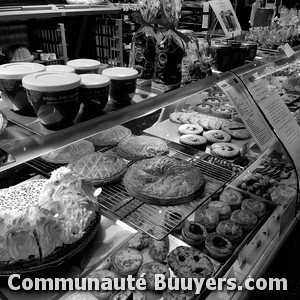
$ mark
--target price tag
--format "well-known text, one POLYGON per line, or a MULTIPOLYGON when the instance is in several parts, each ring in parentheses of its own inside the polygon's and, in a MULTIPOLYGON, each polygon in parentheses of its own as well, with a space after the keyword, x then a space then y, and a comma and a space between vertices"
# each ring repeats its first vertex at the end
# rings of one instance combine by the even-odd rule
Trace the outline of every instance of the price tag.
POLYGON ((285 53, 287 57, 290 57, 294 55, 295 53, 295 52, 292 48, 288 43, 287 43, 283 45, 282 49, 285 53))

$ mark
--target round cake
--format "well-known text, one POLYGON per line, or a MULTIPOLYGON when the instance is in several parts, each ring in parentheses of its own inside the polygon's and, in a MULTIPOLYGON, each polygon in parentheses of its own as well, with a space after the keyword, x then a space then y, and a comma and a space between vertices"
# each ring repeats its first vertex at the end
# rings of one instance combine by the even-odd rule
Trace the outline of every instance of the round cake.
POLYGON ((231 138, 231 136, 227 133, 221 130, 210 130, 208 131, 203 133, 203 136, 209 141, 207 142, 213 143, 230 142, 231 138))
POLYGON ((178 129, 179 133, 184 135, 185 134, 192 134, 199 135, 203 132, 203 128, 199 125, 197 124, 182 124, 178 129))
POLYGON ((193 147, 198 148, 200 148, 199 149, 204 147, 205 148, 207 143, 207 139, 205 137, 194 134, 185 134, 181 136, 180 137, 179 139, 180 143, 193 147))
POLYGON ((200 168, 189 162, 172 157, 164 156, 158 156, 156 157, 142 160, 135 163, 128 168, 123 180, 125 188, 129 194, 146 203, 157 205, 174 205, 187 203, 196 199, 202 192, 205 186, 205 180, 200 168))
POLYGON ((211 154, 212 154, 219 157, 227 159, 232 159, 236 157, 240 154, 240 150, 238 146, 232 143, 225 143, 220 142, 222 143, 215 143, 211 145, 211 154))

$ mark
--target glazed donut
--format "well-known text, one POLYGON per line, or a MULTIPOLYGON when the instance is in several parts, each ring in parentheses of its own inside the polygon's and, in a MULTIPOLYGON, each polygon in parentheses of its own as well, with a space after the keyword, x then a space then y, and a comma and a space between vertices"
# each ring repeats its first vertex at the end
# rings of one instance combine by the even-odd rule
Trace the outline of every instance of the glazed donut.
POLYGON ((212 209, 217 212, 219 216, 219 220, 225 220, 229 218, 230 218, 231 213, 231 209, 229 204, 224 202, 218 201, 210 201, 208 205, 209 208, 212 209))
POLYGON ((221 195, 220 196, 220 201, 224 202, 229 204, 232 210, 235 210, 240 208, 242 200, 243 200, 243 195, 239 192, 232 189, 228 189, 224 191, 223 191, 221 195))
POLYGON ((205 227, 208 232, 211 232, 215 230, 219 222, 219 217, 218 213, 214 210, 213 209, 200 207, 198 210, 196 210, 194 218, 194 221, 201 224, 205 227))
POLYGON ((129 167, 123 179, 123 182, 126 190, 129 194, 146 203, 157 205, 174 205, 187 203, 196 199, 204 189, 205 185, 205 180, 200 168, 189 162, 172 157, 164 156, 158 156, 153 158, 141 160, 135 163, 129 167))
POLYGON ((266 207, 264 203, 254 199, 249 198, 242 201, 242 202, 241 206, 242 210, 248 210, 252 212, 259 218, 263 216, 266 212, 266 207))
POLYGON ((257 222, 257 219, 256 215, 252 212, 248 210, 243 210, 239 209, 241 210, 236 210, 232 213, 231 218, 232 221, 242 226, 243 230, 248 231, 249 231, 252 229, 253 229, 257 222))
POLYGON ((212 257, 223 260, 229 257, 233 251, 233 246, 229 239, 217 233, 210 233, 207 237, 205 241, 205 247, 206 249, 212 257))
POLYGON ((187 220, 184 225, 183 229, 182 230, 182 237, 184 241, 193 246, 198 246, 202 244, 205 240, 207 236, 207 232, 205 227, 199 223, 193 221, 189 221, 187 220))
POLYGON ((243 235, 243 231, 242 227, 238 224, 229 219, 220 222, 217 227, 216 230, 217 233, 224 236, 232 242, 235 243, 241 240, 241 239, 243 235))

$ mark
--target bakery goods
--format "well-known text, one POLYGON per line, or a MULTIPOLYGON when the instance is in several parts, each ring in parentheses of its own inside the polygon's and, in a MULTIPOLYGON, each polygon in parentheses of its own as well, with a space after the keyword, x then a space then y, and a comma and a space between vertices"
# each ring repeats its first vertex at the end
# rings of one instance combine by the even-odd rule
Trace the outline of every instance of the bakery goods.
POLYGON ((221 130, 210 130, 208 131, 203 133, 203 136, 209 141, 207 142, 213 143, 226 142, 230 142, 231 138, 231 136, 227 133, 221 130))
POLYGON ((88 141, 83 140, 77 142, 58 149, 57 149, 46 154, 41 156, 42 159, 46 161, 51 163, 62 164, 66 164, 70 162, 75 161, 84 156, 92 153, 95 151, 94 147, 92 143, 88 141))
POLYGON ((144 274, 143 278, 145 278, 146 282, 146 286, 148 290, 155 290, 155 274, 164 275, 166 279, 170 277, 170 272, 168 266, 159 262, 147 262, 142 265, 138 272, 137 277, 141 277, 143 273, 144 274))
POLYGON ((195 211, 194 221, 201 224, 206 228, 207 232, 209 232, 214 231, 219 222, 219 215, 215 210, 208 208, 201 207, 195 211))
POLYGON ((169 243, 169 238, 168 236, 162 240, 157 240, 151 237, 150 236, 149 243, 149 253, 152 258, 156 261, 161 262, 165 261, 166 258, 169 251, 170 241, 169 243))
POLYGON ((141 253, 137 250, 132 248, 125 248, 118 250, 114 255, 112 261, 113 265, 118 273, 122 275, 132 275, 138 272, 138 270, 142 264, 143 262, 143 257, 141 253))
POLYGON ((219 98, 222 102, 225 101, 229 101, 229 100, 225 93, 221 92, 213 92, 211 95, 212 97, 219 98))
POLYGON ((205 241, 205 247, 206 249, 212 257, 217 259, 219 260, 223 260, 229 257, 233 251, 233 246, 229 239, 217 233, 210 233, 205 241))
POLYGON ((232 121, 228 121, 222 124, 222 130, 229 134, 233 139, 242 140, 247 139, 251 137, 251 133, 245 127, 243 123, 232 121))
POLYGON ((169 118, 171 122, 180 124, 182 123, 179 118, 179 117, 181 114, 181 112, 174 112, 170 114, 169 117, 169 118))
POLYGON ((205 186, 205 180, 200 168, 189 162, 172 157, 164 156, 158 156, 156 157, 142 160, 135 163, 129 167, 124 177, 123 181, 125 188, 129 194, 146 203, 157 205, 170 205, 183 204, 195 200, 202 192, 205 186))
POLYGON ((140 231, 133 236, 135 237, 133 237, 127 242, 126 246, 132 248, 139 250, 141 250, 147 247, 149 242, 150 236, 146 233, 144 231, 140 231))
POLYGON ((183 240, 189 244, 194 246, 198 246, 202 244, 205 241, 207 234, 206 228, 201 224, 194 221, 189 221, 187 220, 184 225, 183 229, 182 230, 182 236, 183 240))
POLYGON ((206 130, 220 130, 225 120, 224 119, 216 118, 218 117, 203 114, 199 114, 199 116, 197 120, 199 125, 203 127, 206 130))
MULTIPOLYGON (((141 291, 137 290, 137 289, 133 291, 127 289, 123 291, 116 291, 110 296, 109 300, 125 300, 129 299, 136 300, 146 300, 147 298, 145 291, 141 291), (132 294, 132 298, 130 298, 131 296, 132 294)), ((81 298, 80 300, 82 300, 81 298)))
POLYGON ((165 141, 159 138, 145 135, 141 135, 139 136, 131 136, 124 139, 118 144, 117 149, 117 153, 122 157, 128 160, 132 160, 134 161, 146 158, 154 157, 155 156, 164 154, 168 152, 168 147, 165 141))
POLYGON ((195 291, 196 290, 185 290, 179 289, 181 290, 175 290, 165 289, 163 293, 163 300, 192 300, 196 298, 195 291))
POLYGON ((240 208, 243 200, 243 195, 239 192, 235 190, 231 189, 227 189, 221 193, 219 199, 221 201, 229 204, 232 210, 235 210, 240 208))
POLYGON ((231 208, 229 204, 224 202, 218 201, 211 201, 210 203, 209 201, 208 208, 209 208, 217 212, 219 216, 219 220, 224 220, 229 218, 231 214, 231 208))
POLYGON ((252 229, 253 229, 257 222, 257 218, 255 214, 252 212, 248 210, 243 210, 239 209, 241 210, 236 210, 232 213, 231 218, 232 221, 238 224, 242 227, 244 231, 248 231, 252 229))
POLYGON ((183 246, 178 246, 169 253, 167 260, 169 266, 176 276, 186 278, 208 278, 212 276, 214 272, 214 267, 211 259, 199 250, 191 247, 183 246))
POLYGON ((109 146, 116 146, 120 141, 121 140, 131 135, 131 130, 121 125, 117 125, 117 126, 112 127, 88 138, 87 140, 93 143, 94 145, 102 147, 109 146))
POLYGON ((229 219, 228 220, 224 220, 219 223, 216 229, 216 232, 219 234, 224 236, 228 239, 233 243, 239 242, 242 239, 243 235, 243 231, 242 227, 238 224, 229 219))
POLYGON ((195 112, 181 112, 178 118, 182 124, 186 124, 189 123, 189 119, 193 114, 194 116, 195 112))
POLYGON ((64 253, 64 247, 74 244, 84 237, 90 226, 94 226, 100 217, 98 200, 93 196, 93 189, 91 185, 86 183, 80 179, 66 167, 62 167, 52 172, 50 179, 46 180, 32 180, 0 191, 1 199, 0 221, 1 225, 0 232, 0 269, 7 269, 8 264, 12 270, 16 263, 18 270, 22 267, 22 263, 33 266, 48 262, 55 258, 58 258, 61 252, 64 253))
POLYGON ((218 106, 216 107, 220 106, 221 102, 222 101, 218 98, 214 97, 207 97, 209 98, 205 98, 203 101, 203 103, 209 104, 213 106, 218 106))
POLYGON ((113 152, 109 151, 104 153, 98 152, 87 155, 69 164, 68 167, 79 176, 84 179, 98 185, 103 185, 112 183, 117 181, 121 179, 127 170, 127 166, 126 162, 113 152))
POLYGON ((259 218, 261 218, 266 212, 266 205, 262 202, 261 201, 249 198, 242 201, 241 208, 243 210, 247 210, 252 212, 259 218))
POLYGON ((173 209, 169 209, 165 214, 164 221, 165 226, 169 229, 173 229, 175 231, 181 231, 184 225, 184 222, 182 222, 184 218, 184 216, 180 211, 180 210, 173 209), (175 224, 176 226, 178 223, 179 225, 174 228, 175 224))
POLYGON ((179 139, 180 143, 184 144, 188 146, 194 147, 200 149, 205 148, 207 143, 207 139, 205 137, 194 134, 185 134, 181 136, 180 137, 179 139))
POLYGON ((198 103, 200 104, 196 104, 195 107, 195 111, 199 112, 200 113, 206 114, 210 114, 212 110, 213 107, 214 106, 206 103, 198 103))
POLYGON ((213 107, 212 110, 212 115, 218 117, 226 119, 231 119, 231 117, 233 112, 234 111, 229 108, 225 107, 220 106, 222 107, 213 107))
POLYGON ((232 143, 215 143, 211 145, 210 149, 212 154, 219 157, 227 159, 232 159, 236 157, 240 154, 240 150, 238 146, 232 143))
POLYGON ((190 134, 199 135, 203 132, 203 128, 199 125, 197 124, 181 124, 183 125, 179 126, 178 130, 180 134, 190 134))

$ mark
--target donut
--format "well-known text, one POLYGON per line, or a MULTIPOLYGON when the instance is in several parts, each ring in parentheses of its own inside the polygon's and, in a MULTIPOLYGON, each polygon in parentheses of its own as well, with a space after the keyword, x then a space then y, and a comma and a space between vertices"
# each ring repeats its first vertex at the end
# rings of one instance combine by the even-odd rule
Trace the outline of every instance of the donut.
POLYGON ((221 193, 220 198, 219 196, 220 201, 224 202, 229 204, 232 210, 235 210, 240 208, 243 199, 243 195, 239 192, 232 189, 227 189, 221 193))
POLYGON ((123 182, 126 190, 131 196, 135 197, 139 200, 149 204, 160 205, 177 205, 187 203, 196 199, 202 192, 205 186, 205 180, 200 168, 190 162, 173 157, 165 156, 158 156, 153 158, 138 161, 129 167, 123 179, 123 182))
POLYGON ((230 219, 234 222, 238 224, 242 227, 244 231, 249 231, 252 229, 253 229, 257 222, 257 218, 255 214, 252 212, 248 210, 244 210, 240 209, 239 210, 235 210, 232 214, 230 219))
POLYGON ((205 227, 199 223, 198 223, 194 221, 189 221, 187 220, 184 225, 183 229, 182 230, 182 237, 184 241, 193 246, 198 246, 202 244, 205 240, 207 236, 207 232, 205 227))
POLYGON ((201 224, 205 227, 208 232, 214 231, 219 222, 219 216, 217 212, 212 209, 201 207, 197 210, 196 210, 194 218, 194 221, 201 224))
POLYGON ((238 146, 232 143, 227 143, 223 142, 225 143, 215 143, 211 145, 210 149, 212 154, 219 157, 227 159, 231 159, 236 157, 240 154, 240 150, 238 146))
POLYGON ((205 247, 209 254, 214 258, 218 259, 223 260, 229 257, 233 251, 233 246, 230 240, 223 236, 217 233, 209 233, 205 241, 205 247))
POLYGON ((228 239, 233 243, 235 243, 241 240, 243 235, 243 231, 242 227, 238 224, 229 219, 228 220, 224 220, 219 223, 216 229, 216 232, 219 234, 224 236, 228 239))
POLYGON ((207 97, 209 98, 205 98, 203 101, 203 103, 209 104, 213 106, 220 106, 221 102, 222 101, 218 98, 214 97, 207 97))
POLYGON ((212 110, 212 115, 218 117, 226 119, 231 119, 233 111, 232 109, 224 107, 213 107, 212 110))
POLYGON ((207 143, 207 139, 205 137, 194 134, 185 134, 181 136, 180 137, 179 139, 180 143, 190 146, 200 149, 201 149, 205 148, 207 143))
POLYGON ((199 103, 201 104, 196 104, 195 107, 195 111, 200 112, 198 113, 210 114, 212 110, 213 106, 209 104, 205 103, 199 103))
POLYGON ((197 124, 182 124, 178 129, 179 133, 184 135, 185 134, 191 134, 200 135, 203 131, 203 127, 197 124))
POLYGON ((218 201, 211 201, 210 203, 209 201, 208 207, 213 210, 217 212, 220 220, 224 220, 230 218, 231 213, 231 209, 229 204, 224 202, 218 201))
POLYGON ((208 131, 203 133, 203 135, 208 141, 208 142, 212 143, 225 142, 230 142, 231 138, 231 136, 227 133, 221 130, 210 130, 208 131))
POLYGON ((241 208, 243 210, 247 210, 252 212, 259 218, 261 218, 266 212, 266 206, 263 202, 253 199, 249 198, 242 201, 241 208))

